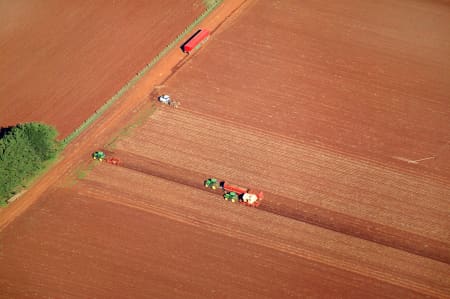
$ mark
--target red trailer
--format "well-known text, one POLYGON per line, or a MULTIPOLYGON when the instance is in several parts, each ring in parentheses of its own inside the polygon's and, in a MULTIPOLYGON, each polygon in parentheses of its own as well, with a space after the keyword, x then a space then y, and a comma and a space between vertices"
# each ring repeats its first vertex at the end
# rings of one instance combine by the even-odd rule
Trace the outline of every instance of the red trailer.
POLYGON ((182 47, 183 52, 188 53, 188 54, 197 47, 199 46, 208 39, 210 34, 208 30, 204 29, 200 29, 183 44, 182 47))
POLYGON ((247 188, 236 185, 232 185, 225 182, 223 184, 223 188, 225 191, 232 192, 236 192, 238 194, 242 194, 247 192, 248 190, 247 188))

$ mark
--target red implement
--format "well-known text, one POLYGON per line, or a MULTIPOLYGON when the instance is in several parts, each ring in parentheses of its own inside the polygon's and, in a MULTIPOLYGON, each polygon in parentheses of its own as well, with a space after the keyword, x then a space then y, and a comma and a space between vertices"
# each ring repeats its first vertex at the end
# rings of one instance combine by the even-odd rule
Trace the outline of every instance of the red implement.
POLYGON ((239 202, 242 204, 249 207, 255 207, 255 208, 259 206, 261 204, 260 201, 257 201, 252 204, 245 202, 239 202))
POLYGON ((118 165, 120 162, 121 161, 117 158, 107 158, 106 157, 105 162, 113 165, 118 165))
POLYGON ((264 195, 262 191, 258 192, 254 190, 248 190, 248 193, 254 194, 259 198, 257 199, 262 200, 264 197, 264 195))
POLYGON ((227 184, 229 183, 224 182, 223 185, 223 189, 226 191, 231 192, 235 192, 240 195, 241 194, 245 193, 249 190, 247 188, 235 185, 227 184))

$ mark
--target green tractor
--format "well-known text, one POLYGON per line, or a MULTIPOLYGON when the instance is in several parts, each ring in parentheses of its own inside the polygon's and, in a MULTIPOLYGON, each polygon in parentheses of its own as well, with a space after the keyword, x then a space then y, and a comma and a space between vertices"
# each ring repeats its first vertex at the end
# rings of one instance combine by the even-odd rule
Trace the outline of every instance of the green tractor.
POLYGON ((105 153, 101 151, 97 151, 92 154, 92 157, 94 160, 103 161, 106 157, 105 153))
POLYGON ((218 182, 216 178, 210 178, 204 181, 204 185, 206 188, 210 188, 214 190, 220 187, 220 183, 218 182))
POLYGON ((232 192, 225 193, 223 196, 225 200, 233 202, 233 203, 238 201, 239 199, 238 200, 238 195, 237 193, 232 191, 232 192))

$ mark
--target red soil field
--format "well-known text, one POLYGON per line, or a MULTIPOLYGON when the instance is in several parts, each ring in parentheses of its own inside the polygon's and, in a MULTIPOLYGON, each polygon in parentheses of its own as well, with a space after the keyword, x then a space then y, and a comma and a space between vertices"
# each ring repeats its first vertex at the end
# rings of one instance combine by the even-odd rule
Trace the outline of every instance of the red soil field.
POLYGON ((82 3, 69 1, 37 1, 19 0, 17 1, 0 1, 0 95, 0 126, 5 127, 22 122, 41 121, 55 126, 62 137, 66 137, 113 95, 194 20, 205 9, 201 0, 178 1, 174 0, 160 1, 86 1, 82 3))
POLYGON ((385 298, 450 297, 449 219, 450 193, 447 141, 449 113, 444 95, 448 92, 448 78, 442 75, 449 62, 443 59, 448 48, 448 6, 438 1, 380 1, 373 4, 350 1, 335 3, 255 0, 248 2, 232 15, 223 12, 241 1, 228 1, 205 22, 215 24, 225 20, 201 50, 187 58, 173 53, 120 102, 69 147, 62 162, 25 195, 0 215, 0 284, 5 297, 116 297, 225 298, 352 297, 385 298), (212 176, 264 190, 266 197, 259 209, 224 202, 220 194, 204 190, 202 180, 212 176), (171 75, 160 92, 167 92, 183 104, 178 110, 159 106, 144 124, 137 113, 150 114, 153 108, 140 100, 167 75, 171 75), (119 167, 100 163, 73 187, 77 165, 89 155, 90 149, 103 148, 123 161, 119 167), (406 162, 431 152, 437 158, 414 163, 406 162), (137 128, 116 133, 130 118, 137 128), (418 26, 415 19, 429 20, 418 26))
POLYGON ((439 295, 437 290, 444 286, 442 281, 450 274, 448 267, 434 261, 288 219, 223 201, 220 197, 188 186, 120 167, 100 165, 88 177, 73 188, 54 188, 46 193, 43 200, 32 207, 12 225, 2 232, 1 243, 8 244, 3 251, 3 271, 11 275, 1 281, 6 295, 15 297, 35 293, 45 296, 96 297, 100 296, 165 297, 210 297, 227 298, 231 296, 250 298, 296 297, 305 296, 392 298, 406 297, 416 298, 425 293, 439 295), (15 281, 25 282, 22 288, 15 287, 15 281))
MULTIPOLYGON (((210 175, 250 186, 264 188, 266 199, 261 208, 283 216, 311 223, 435 259, 450 263, 450 238, 447 232, 449 227, 448 219, 450 188, 448 184, 407 173, 402 173, 376 164, 317 148, 249 127, 245 127, 185 111, 165 109, 154 114, 151 121, 142 126, 131 138, 124 139, 116 145, 115 154, 125 161, 125 167, 142 171, 147 160, 128 165, 137 158, 123 156, 122 151, 128 151, 159 162, 194 171, 204 175, 196 178, 199 184, 210 175)), ((184 177, 190 178, 197 175, 180 171, 169 178, 174 182, 184 177)), ((180 183, 193 185, 192 181, 186 182, 181 179, 180 183)), ((160 173, 150 173, 159 176, 168 176, 160 173)), ((152 168, 162 168, 156 165, 152 168)))
POLYGON ((178 72, 166 83, 168 92, 193 110, 282 135, 303 142, 394 167, 446 181, 450 181, 450 58, 450 5, 443 1, 357 1, 347 0, 324 4, 320 1, 299 2, 294 0, 280 1, 258 1, 237 20, 214 34, 212 42, 202 49, 201 54, 186 63, 184 71, 178 72), (433 156, 437 158, 416 163, 409 162, 433 156))

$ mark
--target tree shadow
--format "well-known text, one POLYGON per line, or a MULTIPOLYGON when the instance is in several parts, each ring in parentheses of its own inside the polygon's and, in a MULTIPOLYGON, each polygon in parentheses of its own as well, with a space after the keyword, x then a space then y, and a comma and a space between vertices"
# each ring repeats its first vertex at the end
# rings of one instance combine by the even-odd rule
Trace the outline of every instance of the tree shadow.
POLYGON ((0 139, 1 139, 10 132, 12 131, 12 129, 16 126, 11 126, 7 127, 0 127, 0 139))

